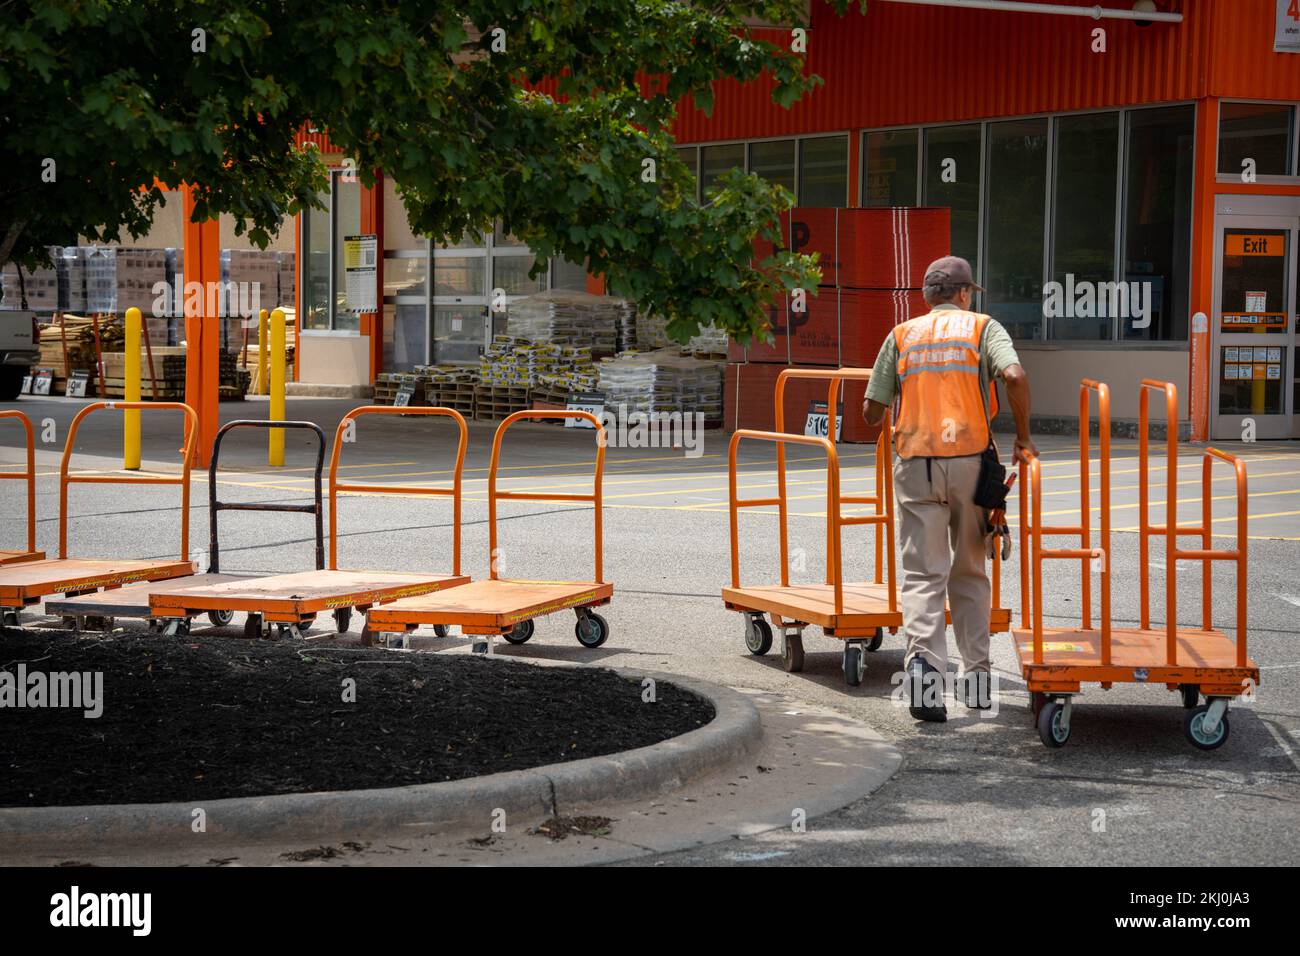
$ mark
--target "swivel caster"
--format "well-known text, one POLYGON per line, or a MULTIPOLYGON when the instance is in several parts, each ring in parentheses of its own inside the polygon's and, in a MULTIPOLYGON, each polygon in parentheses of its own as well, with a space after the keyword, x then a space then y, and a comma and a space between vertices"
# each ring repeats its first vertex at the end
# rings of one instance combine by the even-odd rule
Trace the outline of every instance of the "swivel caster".
POLYGON ((1223 745, 1228 738, 1230 730, 1227 715, 1227 698, 1212 698, 1208 704, 1198 706, 1188 711, 1184 721, 1184 732, 1191 745, 1201 750, 1213 750, 1223 745))
POLYGON ((207 617, 210 623, 214 626, 223 627, 231 624, 234 617, 234 610, 214 610, 207 613, 207 617))
POLYGON ((884 638, 884 628, 877 628, 875 635, 868 640, 865 645, 866 652, 877 652, 882 645, 884 638))
POLYGON ((853 687, 859 686, 866 671, 865 650, 865 642, 852 641, 845 643, 842 666, 845 681, 848 686, 853 687))
POLYGON ((1200 698, 1199 689, 1199 685, 1187 684, 1180 684, 1179 689, 1183 708, 1189 710, 1197 707, 1200 698))
POLYGON ((580 613, 575 626, 575 634, 578 640, 586 648, 596 648, 605 643, 609 633, 609 626, 605 619, 599 614, 592 612, 580 613))
POLYGON ((746 615, 745 642, 748 651, 755 656, 765 655, 771 648, 773 641, 773 632, 768 622, 758 615, 746 615))
POLYGON ((449 626, 444 624, 433 624, 433 630, 436 637, 445 638, 449 636, 449 626))
POLYGON ((352 612, 351 607, 336 608, 333 612, 333 617, 336 625, 337 633, 345 633, 349 628, 352 612))
POLYGON ((802 672, 804 664, 804 652, 801 632, 795 628, 783 632, 783 641, 782 658, 785 671, 789 673, 802 672))
POLYGON ((163 628, 162 632, 164 636, 173 637, 182 637, 187 636, 190 632, 191 622, 189 618, 182 619, 172 619, 167 621, 163 628))
POLYGON ((253 640, 261 639, 267 635, 267 630, 265 626, 261 614, 249 613, 246 617, 244 626, 243 635, 246 639, 253 640))
MULTIPOLYGON (((511 631, 502 635, 510 644, 519 645, 526 643, 534 635, 535 623, 531 618, 516 623, 511 631)), ((582 640, 581 633, 578 640, 582 640)), ((445 636, 445 634, 437 636, 445 636)))
POLYGON ((1067 697, 1064 703, 1058 700, 1053 700, 1045 703, 1038 714, 1037 725, 1040 738, 1048 748, 1060 748, 1068 741, 1070 734, 1069 720, 1071 707, 1070 701, 1067 697))

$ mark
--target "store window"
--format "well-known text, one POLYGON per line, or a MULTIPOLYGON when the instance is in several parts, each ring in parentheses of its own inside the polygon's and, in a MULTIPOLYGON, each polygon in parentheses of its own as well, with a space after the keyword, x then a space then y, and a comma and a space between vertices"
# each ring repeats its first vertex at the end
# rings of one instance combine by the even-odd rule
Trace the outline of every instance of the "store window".
MULTIPOLYGON (((1052 219, 1052 278, 1066 290, 1081 283, 1111 282, 1115 279, 1116 197, 1118 178, 1119 113, 1101 113, 1058 117, 1055 122, 1054 215, 1052 219)), ((1113 337, 1111 320, 1077 315, 1071 308, 1049 318, 1050 337, 1059 340, 1109 340, 1113 337)))
POLYGON ((304 207, 301 217, 301 255, 302 285, 300 296, 302 312, 301 328, 311 330, 327 330, 331 327, 329 306, 330 296, 330 230, 329 193, 324 193, 319 197, 327 208, 304 207))
POLYGON ((967 259, 978 276, 978 243, 980 219, 981 147, 981 128, 979 124, 926 129, 924 135, 924 204, 951 207, 951 253, 967 259))
POLYGON ((334 330, 360 332, 360 314, 349 310, 346 294, 346 283, 344 245, 345 237, 360 234, 362 186, 354 173, 337 172, 333 173, 333 260, 334 266, 332 299, 334 304, 330 327, 334 330))
POLYGON ((1188 340, 1192 184, 1193 180, 1194 109, 1191 105, 1127 111, 1124 221, 1124 280, 1141 284, 1139 295, 1149 299, 1150 315, 1137 322, 1130 318, 1120 322, 1119 338, 1127 340, 1180 341, 1188 340))
POLYGON ((1253 161, 1255 175, 1295 175, 1294 132, 1296 111, 1294 106, 1278 104, 1235 103, 1225 102, 1220 104, 1218 173, 1240 176, 1247 167, 1247 161, 1253 161))
POLYGON ((701 195, 705 194, 709 188, 715 185, 720 177, 733 169, 743 169, 745 164, 745 146, 742 142, 701 147, 700 154, 700 185, 701 195))
POLYGON ((799 141, 799 180, 798 201, 800 206, 825 207, 845 207, 847 203, 848 173, 848 136, 833 136, 804 139, 799 141))
POLYGON ((914 129, 867 132, 864 136, 864 163, 861 193, 863 206, 876 207, 913 206, 918 203, 918 167, 919 131, 914 129))
POLYGON ((794 140, 753 142, 749 146, 749 171, 762 177, 771 183, 782 186, 794 194, 795 190, 795 172, 796 144, 794 140))
POLYGON ((334 169, 330 177, 330 191, 320 196, 326 209, 304 209, 300 229, 304 276, 302 329, 312 331, 360 331, 360 315, 348 309, 343 249, 345 237, 360 234, 362 186, 353 174, 334 169))
POLYGON ((1042 282, 1044 254, 1044 222, 1047 182, 1048 119, 1042 118, 993 123, 988 126, 986 225, 985 238, 984 307, 993 312, 1014 337, 1037 339, 1043 316, 1042 282))

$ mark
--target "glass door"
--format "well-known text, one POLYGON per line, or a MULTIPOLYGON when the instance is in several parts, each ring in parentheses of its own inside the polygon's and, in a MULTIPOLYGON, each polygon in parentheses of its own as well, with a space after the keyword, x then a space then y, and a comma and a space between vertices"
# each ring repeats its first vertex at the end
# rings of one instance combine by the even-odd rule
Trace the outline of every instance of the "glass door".
POLYGON ((1264 217, 1224 217, 1221 222, 1216 255, 1215 344, 1212 355, 1214 438, 1234 440, 1291 438, 1297 393, 1295 361, 1297 273, 1296 256, 1298 225, 1296 219, 1264 217))

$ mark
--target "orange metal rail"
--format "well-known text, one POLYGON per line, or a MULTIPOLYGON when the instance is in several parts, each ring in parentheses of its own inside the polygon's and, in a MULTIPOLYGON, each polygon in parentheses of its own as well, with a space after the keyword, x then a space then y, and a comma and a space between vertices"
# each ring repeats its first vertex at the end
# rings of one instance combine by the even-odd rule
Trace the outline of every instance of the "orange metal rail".
POLYGON ((1233 561, 1236 565, 1236 655, 1238 668, 1247 666, 1247 553, 1248 483, 1245 463, 1233 455, 1211 447, 1204 450, 1202 457, 1202 514, 1199 526, 1181 526, 1177 525, 1178 402, 1176 385, 1144 378, 1140 386, 1139 428, 1140 564, 1141 629, 1150 630, 1148 539, 1153 536, 1163 536, 1165 540, 1166 590, 1166 663, 1173 667, 1178 661, 1176 568, 1179 560, 1198 560, 1202 562, 1202 630, 1212 630, 1212 561, 1233 561), (1152 391, 1164 393, 1166 408, 1166 516, 1164 525, 1151 524, 1149 514, 1149 470, 1147 462, 1149 422, 1149 397, 1152 391), (1211 492, 1212 467, 1215 459, 1227 463, 1234 468, 1237 500, 1237 541, 1234 549, 1214 549, 1212 545, 1211 492), (1201 537, 1201 549, 1185 550, 1176 546, 1179 535, 1201 537))
POLYGON ((24 472, 0 472, 0 479, 25 480, 27 485, 27 524, 26 551, 33 554, 36 550, 35 491, 35 469, 34 432, 30 419, 21 410, 0 410, 0 418, 15 418, 25 429, 27 461, 26 468, 24 472))
POLYGON ((468 442, 468 429, 464 417, 453 409, 442 407, 404 406, 364 406, 353 410, 345 415, 338 425, 331 454, 329 477, 329 569, 337 570, 337 492, 391 493, 451 496, 453 500, 453 575, 461 574, 461 545, 462 477, 468 442), (455 421, 459 430, 458 446, 451 487, 401 486, 362 484, 339 482, 337 473, 344 433, 349 422, 368 414, 391 415, 418 415, 447 417, 455 421))
MULTIPOLYGON (((875 495, 840 494, 840 503, 874 505, 875 515, 846 517, 838 515, 841 525, 875 525, 875 583, 884 583, 883 576, 884 559, 887 554, 890 611, 896 610, 895 563, 894 547, 895 535, 892 475, 892 438, 891 415, 887 412, 876 443, 875 495), (879 529, 884 526, 888 548, 884 548, 879 529)), ((793 379, 828 380, 828 420, 833 430, 843 381, 869 381, 871 373, 869 369, 842 368, 838 369, 785 369, 778 376, 775 393, 775 433, 785 433, 784 396, 787 382, 793 379)), ((785 455, 785 443, 776 443, 781 562, 784 586, 788 586, 788 536, 785 455)), ((829 555, 832 529, 827 527, 827 550, 829 555)))
POLYGON ((543 409, 524 409, 510 414, 499 425, 494 435, 489 467, 488 490, 490 580, 499 580, 497 553, 497 500, 518 500, 580 502, 591 502, 594 508, 594 545, 595 583, 603 583, 602 483, 606 441, 606 431, 601 421, 589 412, 572 409, 551 410, 543 409), (590 422, 595 429, 597 448, 593 489, 591 494, 497 491, 497 479, 502 439, 509 426, 522 419, 538 420, 551 419, 578 419, 590 422))
POLYGON ((72 483, 135 484, 175 484, 181 486, 181 535, 180 560, 187 560, 189 536, 190 473, 195 454, 198 431, 198 419, 194 410, 187 404, 174 402, 126 402, 96 401, 88 404, 79 411, 70 424, 60 465, 59 559, 67 559, 67 510, 68 486, 72 483), (68 469, 78 428, 82 420, 91 413, 101 409, 162 411, 177 410, 183 412, 185 425, 182 453, 182 472, 179 477, 103 475, 69 475, 68 469))
POLYGON ((1106 384, 1086 379, 1080 384, 1080 524, 1075 526, 1043 526, 1041 519, 1041 462, 1036 458, 1020 466, 1020 516, 1022 627, 1034 630, 1034 664, 1043 664, 1042 560, 1047 559, 1079 559, 1081 563, 1081 623, 1085 630, 1092 628, 1090 561, 1099 556, 1102 561, 1101 584, 1101 664, 1111 664, 1110 421, 1109 389, 1106 384), (1091 541, 1090 448, 1091 394, 1097 394, 1099 441, 1100 506, 1100 547, 1094 548, 1091 541), (1080 547, 1076 549, 1043 549, 1043 535, 1080 536, 1080 547))

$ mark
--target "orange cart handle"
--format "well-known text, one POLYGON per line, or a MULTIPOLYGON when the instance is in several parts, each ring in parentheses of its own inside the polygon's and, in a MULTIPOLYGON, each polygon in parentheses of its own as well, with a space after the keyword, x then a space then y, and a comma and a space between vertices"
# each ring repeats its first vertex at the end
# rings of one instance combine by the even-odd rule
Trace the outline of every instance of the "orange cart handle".
POLYGON ((26 468, 24 472, 8 472, 0 473, 0 479, 26 480, 27 488, 27 523, 26 550, 33 553, 36 549, 35 490, 35 471, 34 430, 29 418, 20 410, 0 410, 0 418, 14 418, 21 424, 26 434, 26 468))
POLYGON ((177 402, 149 402, 95 401, 84 406, 70 423, 60 465, 59 559, 67 559, 67 514, 68 484, 73 483, 135 484, 179 484, 182 490, 180 560, 188 560, 190 477, 191 467, 195 454, 198 431, 198 418, 193 408, 186 404, 177 402), (69 465, 77 432, 82 420, 91 413, 102 409, 163 411, 176 410, 183 412, 185 426, 182 453, 182 475, 174 478, 165 477, 69 475, 69 465))
POLYGON ((1216 560, 1233 561, 1236 565, 1236 627, 1235 642, 1238 668, 1247 666, 1247 592, 1248 570, 1248 480, 1246 463, 1238 457, 1213 447, 1208 447, 1203 451, 1202 466, 1202 549, 1198 552, 1174 551, 1177 559, 1202 559, 1202 602, 1203 630, 1212 629, 1212 594, 1211 561, 1216 560), (1235 549, 1214 549, 1212 545, 1211 524, 1211 471, 1216 460, 1226 463, 1234 469, 1237 504, 1237 532, 1235 549))
POLYGON ((524 409, 512 413, 505 418, 495 431, 491 453, 488 480, 489 540, 490 580, 499 579, 497 556, 497 503, 498 499, 574 502, 591 502, 594 510, 594 562, 596 583, 603 583, 603 554, 602 493, 603 471, 607 438, 603 422, 590 412, 574 409, 524 409), (513 423, 524 420, 553 420, 576 419, 590 422, 594 427, 597 446, 593 490, 590 495, 537 492, 520 492, 498 491, 496 486, 502 441, 506 431, 513 423))
MULTIPOLYGON (((737 450, 743 440, 769 441, 776 444, 779 450, 786 444, 808 445, 821 448, 826 452, 827 468, 827 583, 833 587, 835 614, 843 613, 843 588, 841 558, 841 534, 843 522, 841 511, 839 459, 833 442, 823 437, 741 429, 733 433, 728 452, 729 486, 729 505, 732 587, 740 588, 739 541, 738 513, 740 508, 777 505, 784 519, 786 504, 784 482, 780 484, 777 498, 739 499, 737 493, 737 450)), ((789 569, 785 544, 783 519, 782 524, 782 556, 781 579, 783 587, 789 587, 789 569)))
POLYGON ((329 473, 329 568, 337 570, 337 492, 392 493, 438 495, 450 495, 453 500, 453 574, 460 575, 461 566, 462 474, 468 443, 468 428, 463 415, 454 409, 438 406, 371 406, 355 408, 341 418, 337 428, 331 454, 329 473), (339 482, 337 474, 344 434, 349 422, 365 415, 414 415, 448 417, 457 423, 459 435, 451 488, 421 486, 402 486, 396 489, 392 486, 339 482))

